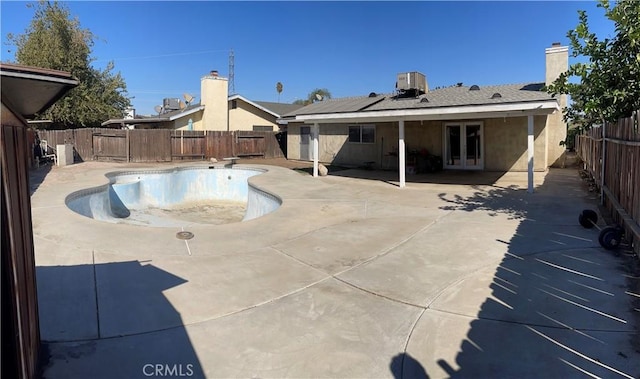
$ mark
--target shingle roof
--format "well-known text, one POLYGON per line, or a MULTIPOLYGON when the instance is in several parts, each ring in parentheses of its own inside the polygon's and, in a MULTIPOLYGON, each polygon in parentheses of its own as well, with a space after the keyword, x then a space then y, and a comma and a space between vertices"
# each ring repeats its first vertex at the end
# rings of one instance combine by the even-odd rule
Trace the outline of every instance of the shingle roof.
POLYGON ((253 102, 279 115, 283 115, 300 109, 303 105, 294 104, 280 103, 273 102, 257 101, 253 102))
POLYGON ((427 93, 416 98, 397 99, 393 97, 387 97, 381 102, 367 108, 367 111, 445 107, 473 105, 485 105, 536 101, 553 100, 552 96, 541 90, 545 83, 531 83, 529 84, 517 84, 486 86, 479 87, 479 90, 472 90, 467 86, 442 88, 427 93), (500 96, 494 98, 494 94, 499 94, 500 96))
POLYGON ((359 97, 355 97, 332 99, 328 99, 310 104, 302 108, 284 115, 283 117, 298 115, 320 114, 327 113, 337 113, 354 112, 366 109, 372 105, 385 99, 385 96, 368 97, 370 96, 361 96, 359 97))
POLYGON ((527 84, 515 84, 483 86, 476 90, 471 90, 469 86, 457 86, 438 89, 430 91, 418 97, 404 98, 398 98, 392 95, 379 95, 375 97, 360 97, 329 99, 312 104, 284 115, 283 117, 292 117, 298 115, 305 115, 339 113, 367 111, 397 110, 446 107, 474 105, 483 105, 517 103, 537 101, 554 100, 552 96, 542 90, 544 83, 529 83, 527 84), (493 97, 497 92, 501 97, 493 97))

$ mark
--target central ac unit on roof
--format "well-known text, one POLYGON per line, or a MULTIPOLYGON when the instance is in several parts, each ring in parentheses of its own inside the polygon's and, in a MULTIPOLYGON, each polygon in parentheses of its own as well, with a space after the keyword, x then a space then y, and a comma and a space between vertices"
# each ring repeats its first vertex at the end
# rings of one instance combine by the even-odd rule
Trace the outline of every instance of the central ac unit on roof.
POLYGON ((425 75, 419 72, 404 72, 397 74, 397 81, 396 86, 397 90, 403 90, 405 91, 412 90, 419 93, 426 93, 428 89, 426 77, 425 75))
POLYGON ((166 98, 164 99, 163 100, 163 108, 168 111, 173 110, 179 110, 180 108, 180 99, 178 98, 166 98))

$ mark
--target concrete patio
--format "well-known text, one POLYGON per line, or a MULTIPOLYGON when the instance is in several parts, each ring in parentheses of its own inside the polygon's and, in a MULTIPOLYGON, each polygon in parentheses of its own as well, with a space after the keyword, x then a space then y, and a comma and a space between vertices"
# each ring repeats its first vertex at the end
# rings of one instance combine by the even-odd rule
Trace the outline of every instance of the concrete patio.
POLYGON ((409 177, 406 189, 398 189, 392 173, 348 169, 320 179, 282 167, 262 166, 270 171, 250 179, 253 184, 282 198, 284 204, 274 213, 246 222, 214 226, 194 225, 187 227, 196 237, 186 242, 176 238, 177 228, 152 228, 100 222, 76 214, 65 206, 64 199, 70 192, 106 183, 105 172, 176 165, 125 165, 91 162, 34 173, 32 201, 41 333, 49 354, 43 373, 44 378, 240 377, 261 378, 463 378, 616 377, 637 378, 640 374, 640 355, 638 347, 639 280, 624 254, 617 256, 599 247, 597 229, 583 229, 576 220, 582 208, 598 209, 594 194, 587 192, 575 169, 558 169, 536 174, 536 194, 527 194, 527 173, 447 173, 409 177))

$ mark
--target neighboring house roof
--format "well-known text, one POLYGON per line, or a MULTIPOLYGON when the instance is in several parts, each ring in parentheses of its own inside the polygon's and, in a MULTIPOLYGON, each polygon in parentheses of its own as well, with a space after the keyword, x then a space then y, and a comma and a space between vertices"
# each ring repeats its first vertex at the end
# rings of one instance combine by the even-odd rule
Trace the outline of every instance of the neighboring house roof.
POLYGON ((404 98, 391 95, 381 95, 334 99, 329 99, 311 104, 292 112, 287 113, 283 117, 301 120, 339 118, 343 116, 349 118, 364 116, 377 117, 382 115, 390 117, 430 115, 431 116, 441 113, 451 114, 467 112, 512 111, 540 109, 542 113, 549 113, 558 108, 556 99, 542 90, 544 83, 530 83, 487 86, 480 87, 476 86, 456 86, 433 90, 417 97, 404 98))
POLYGON ((123 124, 130 125, 137 124, 154 123, 175 121, 177 119, 184 117, 202 110, 206 107, 206 106, 198 104, 189 105, 183 109, 169 112, 161 114, 157 116, 151 117, 128 119, 111 119, 106 121, 101 124, 102 126, 106 126, 114 124, 122 125, 123 124))
POLYGON ((169 121, 173 121, 177 119, 197 112, 204 109, 206 107, 199 103, 193 104, 188 106, 183 109, 173 111, 161 114, 161 116, 169 118, 169 121))
POLYGON ((251 105, 276 117, 281 117, 283 114, 294 111, 302 107, 302 105, 292 104, 287 104, 270 102, 258 101, 252 101, 240 95, 234 95, 228 98, 229 101, 236 100, 241 100, 251 105))
MULTIPOLYGON (((196 104, 190 105, 183 109, 161 114, 157 116, 131 119, 127 119, 123 118, 119 119, 111 119, 106 121, 101 124, 102 126, 115 125, 113 124, 120 125, 124 124, 129 125, 136 124, 155 123, 173 121, 177 119, 202 110, 206 107, 204 105, 196 104)), ((302 107, 302 105, 292 104, 286 104, 270 102, 256 101, 252 101, 240 95, 234 95, 229 97, 228 96, 228 101, 237 100, 241 100, 259 109, 272 115, 277 118, 279 118, 285 113, 294 111, 302 107)))
POLYGON ((63 96, 71 89, 78 85, 78 81, 72 77, 70 73, 61 71, 13 64, 0 63, 0 67, 2 102, 8 104, 13 111, 18 113, 23 117, 30 118, 39 113, 47 109, 63 96))
POLYGON ((299 109, 305 105, 296 104, 278 103, 274 102, 256 101, 253 102, 261 106, 266 109, 268 109, 277 115, 281 116, 287 113, 292 112, 299 109))

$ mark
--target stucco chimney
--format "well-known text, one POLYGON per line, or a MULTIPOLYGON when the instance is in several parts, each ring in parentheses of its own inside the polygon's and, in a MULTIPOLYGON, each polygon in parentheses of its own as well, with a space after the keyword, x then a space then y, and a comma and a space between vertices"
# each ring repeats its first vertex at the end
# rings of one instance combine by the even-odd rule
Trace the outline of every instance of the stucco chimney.
POLYGON ((218 76, 218 71, 211 71, 209 74, 201 78, 201 99, 200 104, 205 106, 203 117, 203 128, 206 130, 227 130, 228 126, 228 79, 218 76))
POLYGON ((550 85, 554 80, 558 78, 560 74, 568 70, 568 46, 563 46, 558 42, 554 42, 551 47, 545 49, 546 61, 546 73, 545 84, 550 85))
MULTIPOLYGON (((566 139, 566 130, 567 126, 563 119, 562 111, 558 111, 546 117, 545 138, 548 147, 545 150, 545 166, 557 166, 561 164, 563 156, 566 148, 558 143, 566 139)), ((568 47, 556 42, 551 47, 545 49, 546 63, 545 85, 550 85, 564 72, 568 71, 568 47)), ((561 109, 567 106, 567 95, 562 94, 555 96, 561 109)))

